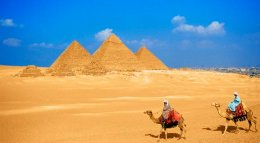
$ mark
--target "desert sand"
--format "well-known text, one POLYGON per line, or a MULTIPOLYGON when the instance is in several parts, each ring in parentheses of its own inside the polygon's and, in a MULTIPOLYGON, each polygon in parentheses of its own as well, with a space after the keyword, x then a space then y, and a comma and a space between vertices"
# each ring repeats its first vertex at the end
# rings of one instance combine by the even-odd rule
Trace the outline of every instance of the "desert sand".
MULTIPOLYGON (((145 71, 139 72, 110 72, 104 75, 98 76, 84 75, 57 77, 51 76, 29 77, 20 77, 14 76, 17 72, 22 70, 26 67, 0 66, 0 143, 7 143, 106 143, 110 142, 117 143, 125 143, 136 142, 145 143, 156 142, 161 126, 153 123, 143 112, 147 110, 151 110, 155 112, 161 111, 163 106, 162 101, 166 98, 169 100, 172 107, 182 114, 187 125, 187 130, 186 139, 178 139, 180 131, 176 128, 168 130, 168 140, 163 139, 165 135, 161 135, 161 142, 196 143, 260 143, 260 132, 246 132, 248 125, 246 121, 238 123, 240 132, 235 134, 235 125, 231 123, 226 134, 222 137, 222 131, 224 130, 225 120, 218 115, 216 109, 210 105, 213 102, 218 102, 223 105, 222 109, 225 109, 228 103, 233 100, 233 92, 237 90, 242 99, 258 118, 257 119, 258 123, 260 118, 260 79, 237 74, 213 72, 194 70, 145 71)), ((40 68, 43 71, 48 68, 40 68)), ((154 115, 158 117, 159 113, 154 115)), ((260 129, 258 124, 257 128, 260 129)))

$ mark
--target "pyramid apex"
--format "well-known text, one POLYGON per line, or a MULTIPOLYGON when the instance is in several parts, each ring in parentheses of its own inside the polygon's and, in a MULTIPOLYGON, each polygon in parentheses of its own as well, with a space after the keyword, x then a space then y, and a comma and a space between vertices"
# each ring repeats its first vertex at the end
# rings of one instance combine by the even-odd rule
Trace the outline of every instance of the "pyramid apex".
POLYGON ((72 43, 78 43, 78 41, 77 40, 73 40, 72 43))
POLYGON ((118 43, 122 43, 122 42, 118 36, 117 36, 113 33, 109 35, 109 36, 105 41, 109 42, 118 43))
POLYGON ((149 49, 145 46, 141 46, 140 49, 149 49))
POLYGON ((142 47, 146 48, 147 47, 145 43, 142 43, 140 47, 142 48, 142 47))
POLYGON ((146 46, 141 46, 138 50, 136 54, 139 54, 145 51, 146 51, 150 52, 146 46))
POLYGON ((77 40, 73 40, 67 47, 67 49, 76 48, 80 47, 83 48, 84 48, 77 40))
POLYGON ((116 36, 117 37, 115 33, 112 33, 108 36, 116 36))
POLYGON ((77 40, 73 40, 71 43, 71 45, 80 45, 80 44, 77 40))

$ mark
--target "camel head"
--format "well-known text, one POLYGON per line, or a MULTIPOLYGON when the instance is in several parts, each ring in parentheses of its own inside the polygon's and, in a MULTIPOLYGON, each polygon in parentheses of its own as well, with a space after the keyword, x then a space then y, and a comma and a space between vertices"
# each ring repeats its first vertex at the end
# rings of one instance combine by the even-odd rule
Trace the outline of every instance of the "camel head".
POLYGON ((213 102, 213 103, 210 105, 215 107, 219 107, 222 106, 218 103, 213 102))
POLYGON ((153 114, 151 110, 148 110, 143 113, 146 114, 150 117, 154 115, 153 114))

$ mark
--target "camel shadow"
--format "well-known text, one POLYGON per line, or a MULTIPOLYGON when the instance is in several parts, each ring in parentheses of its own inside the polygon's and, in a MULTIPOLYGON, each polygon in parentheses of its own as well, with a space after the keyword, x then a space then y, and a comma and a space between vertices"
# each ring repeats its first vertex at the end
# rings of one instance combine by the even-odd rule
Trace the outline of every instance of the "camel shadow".
MULTIPOLYGON (((176 133, 167 133, 167 139, 178 138, 180 138, 180 135, 176 133)), ((153 138, 158 138, 158 135, 150 134, 145 134, 145 136, 149 136, 153 138)), ((165 133, 164 132, 160 134, 160 138, 162 139, 166 139, 165 133)))
MULTIPOLYGON (((212 131, 221 131, 223 133, 225 129, 225 126, 223 125, 219 125, 216 129, 212 129, 208 127, 203 128, 201 129, 212 131)), ((236 133, 236 126, 228 126, 227 131, 227 132, 232 133, 236 133)), ((238 127, 239 130, 242 130, 247 131, 247 130, 241 127, 238 127)))

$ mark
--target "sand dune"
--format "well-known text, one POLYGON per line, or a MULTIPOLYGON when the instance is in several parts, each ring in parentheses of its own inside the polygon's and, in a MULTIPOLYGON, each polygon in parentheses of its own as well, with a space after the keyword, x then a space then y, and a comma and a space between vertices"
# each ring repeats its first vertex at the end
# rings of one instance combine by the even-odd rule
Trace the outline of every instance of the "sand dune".
POLYGON ((76 104, 66 104, 52 105, 36 106, 28 108, 20 109, 10 110, 0 111, 0 116, 3 115, 15 115, 20 114, 33 113, 44 112, 56 110, 62 110, 71 109, 82 108, 86 108, 90 106, 98 106, 98 104, 94 103, 78 103, 76 104))
POLYGON ((120 97, 106 98, 101 98, 98 100, 113 101, 136 101, 140 100, 145 101, 154 100, 156 101, 161 100, 165 98, 166 99, 189 99, 193 97, 187 96, 181 96, 177 95, 175 96, 168 96, 152 97, 135 97, 131 96, 127 97, 129 96, 124 97, 120 97))
POLYGON ((162 100, 165 98, 169 99, 171 106, 181 113, 185 119, 188 131, 185 139, 178 140, 179 132, 178 128, 170 129, 168 132, 169 141, 162 139, 161 142, 196 143, 256 143, 260 142, 260 132, 245 132, 248 127, 247 122, 239 122, 240 133, 234 134, 235 125, 231 123, 225 136, 221 136, 224 129, 225 120, 218 115, 215 108, 211 106, 211 102, 220 102, 224 109, 233 98, 232 92, 238 91, 243 101, 253 110, 258 122, 260 121, 260 79, 234 74, 227 74, 215 72, 184 70, 154 71, 149 71, 126 73, 114 72, 99 76, 88 76, 56 77, 48 76, 32 78, 26 77, 16 77, 12 75, 25 67, 13 67, 1 66, 0 69, 0 141, 4 143, 72 143, 97 143, 116 142, 120 143, 125 142, 140 142, 144 143, 156 142, 160 127, 152 122, 147 115, 142 113, 146 110, 152 110, 157 113, 154 115, 159 118, 162 107, 162 100))

